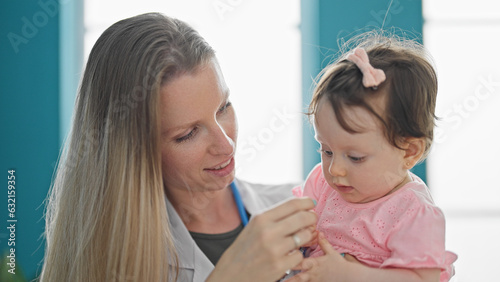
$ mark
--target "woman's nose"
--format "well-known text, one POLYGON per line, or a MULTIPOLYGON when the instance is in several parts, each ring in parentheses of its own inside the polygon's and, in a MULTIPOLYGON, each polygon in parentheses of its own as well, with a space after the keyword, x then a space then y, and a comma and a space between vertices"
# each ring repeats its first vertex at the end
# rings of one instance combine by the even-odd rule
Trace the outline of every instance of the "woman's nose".
POLYGON ((209 149, 211 154, 218 155, 230 155, 234 153, 235 149, 235 144, 234 140, 230 137, 226 131, 222 126, 218 124, 214 129, 214 131, 212 135, 211 145, 209 149))

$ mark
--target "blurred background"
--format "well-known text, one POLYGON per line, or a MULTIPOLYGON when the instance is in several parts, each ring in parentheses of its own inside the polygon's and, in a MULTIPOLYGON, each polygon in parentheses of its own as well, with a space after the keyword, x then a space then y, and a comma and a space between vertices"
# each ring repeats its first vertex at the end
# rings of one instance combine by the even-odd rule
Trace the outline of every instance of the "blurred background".
POLYGON ((4 179, 0 184, 0 281, 20 281, 35 279, 40 273, 44 250, 44 203, 61 147, 69 130, 76 91, 88 55, 95 41, 106 28, 118 20, 146 12, 156 11, 188 22, 214 47, 227 83, 231 90, 231 99, 238 115, 240 130, 237 155, 237 176, 253 182, 274 183, 302 181, 319 158, 311 127, 303 114, 310 99, 314 78, 335 56, 342 41, 360 33, 374 29, 398 30, 399 34, 424 43, 434 58, 439 80, 437 115, 441 118, 436 129, 433 150, 426 161, 414 170, 427 182, 438 206, 442 208, 447 218, 447 249, 459 254, 454 281, 496 281, 500 249, 500 185, 496 178, 500 170, 500 68, 500 54, 496 51, 500 42, 500 2, 493 0, 460 1, 444 0, 368 0, 346 1, 320 0, 186 0, 182 1, 160 0, 64 0, 14 1, 2 0, 0 6, 0 125, 0 172, 4 179), (8 218, 8 176, 15 174, 15 216, 8 218), (13 240, 15 244, 16 273, 21 273, 19 280, 7 272, 13 240), (15 223, 15 231, 7 228, 15 223))

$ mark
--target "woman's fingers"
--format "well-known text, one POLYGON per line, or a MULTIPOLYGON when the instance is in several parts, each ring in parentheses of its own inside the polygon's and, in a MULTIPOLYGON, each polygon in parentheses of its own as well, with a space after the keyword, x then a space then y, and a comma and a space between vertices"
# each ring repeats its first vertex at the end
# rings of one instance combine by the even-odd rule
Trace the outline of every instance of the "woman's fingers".
POLYGON ((300 211, 273 224, 269 231, 273 230, 274 235, 278 239, 275 243, 280 252, 287 253, 292 250, 297 249, 311 242, 314 238, 314 228, 310 228, 316 224, 317 218, 315 213, 308 211, 300 211))
POLYGON ((286 265, 286 267, 283 272, 284 273, 288 270, 289 270, 296 266, 302 262, 304 258, 303 259, 303 254, 299 251, 298 250, 294 250, 287 255, 285 257, 284 262, 286 265))
MULTIPOLYGON (((299 264, 303 259, 302 253, 296 249, 309 242, 313 237, 314 228, 317 218, 316 214, 310 211, 314 206, 314 202, 309 198, 295 198, 279 205, 261 214, 254 216, 229 249, 223 254, 210 278, 214 281, 223 281, 218 279, 233 277, 249 277, 248 281, 271 281, 279 279, 286 271, 299 264)), ((246 281, 244 278, 237 281, 246 281)))
POLYGON ((310 278, 308 273, 306 272, 302 272, 286 280, 288 282, 303 282, 310 281, 310 278))
POLYGON ((287 254, 294 249, 297 249, 313 239, 314 226, 316 225, 317 215, 313 212, 309 210, 314 207, 314 202, 309 198, 296 198, 283 203, 261 214, 254 216, 250 222, 248 227, 252 230, 258 232, 262 244, 267 248, 273 248, 278 254, 287 254))
POLYGON ((287 201, 269 210, 265 213, 271 221, 276 222, 282 219, 300 211, 305 211, 310 210, 314 208, 315 204, 313 200, 307 197, 301 198, 295 198, 287 201))
POLYGON ((292 249, 297 249, 307 244, 313 240, 315 235, 314 231, 311 231, 311 229, 307 228, 298 231, 289 236, 292 240, 291 239, 292 244, 289 245, 292 246, 292 249))
POLYGON ((286 234, 284 235, 292 234, 297 232, 305 228, 314 227, 317 221, 317 216, 315 212, 311 211, 299 211, 293 214, 292 214, 285 218, 284 218, 276 223, 278 227, 282 228, 286 234))
POLYGON ((311 277, 309 272, 308 271, 312 270, 318 263, 316 258, 309 258, 302 260, 302 262, 292 269, 296 270, 300 270, 302 271, 285 281, 290 282, 297 282, 310 281, 311 277))
POLYGON ((289 232, 283 231, 281 226, 275 225, 269 227, 257 234, 256 241, 255 245, 260 245, 264 250, 268 251, 273 255, 279 257, 287 255, 291 252, 298 249, 302 246, 309 242, 313 239, 313 232, 309 229, 305 228, 294 233, 287 235, 285 235, 289 232))

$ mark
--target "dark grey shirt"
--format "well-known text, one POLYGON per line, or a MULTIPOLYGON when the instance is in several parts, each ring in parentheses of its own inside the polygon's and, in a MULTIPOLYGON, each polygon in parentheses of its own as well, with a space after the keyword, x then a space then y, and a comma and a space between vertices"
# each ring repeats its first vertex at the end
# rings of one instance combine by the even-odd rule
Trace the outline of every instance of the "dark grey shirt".
MULTIPOLYGON (((189 232, 193 239, 201 250, 215 266, 216 264, 226 249, 232 244, 244 227, 242 222, 238 227, 228 232, 219 234, 208 234, 193 232, 189 231, 189 232)), ((245 210, 248 220, 252 216, 245 210)))
POLYGON ((192 232, 190 231, 192 237, 198 246, 202 251, 215 266, 216 264, 223 253, 234 241, 239 234, 243 229, 243 224, 241 223, 237 228, 228 232, 219 234, 208 234, 192 232))

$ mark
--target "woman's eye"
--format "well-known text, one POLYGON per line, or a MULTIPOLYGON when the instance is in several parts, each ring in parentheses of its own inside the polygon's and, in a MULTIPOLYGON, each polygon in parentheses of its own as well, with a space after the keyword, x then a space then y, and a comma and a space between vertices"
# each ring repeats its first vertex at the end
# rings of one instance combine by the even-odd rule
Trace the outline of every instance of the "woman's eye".
POLYGON ((219 109, 218 113, 222 113, 226 111, 228 107, 230 107, 232 105, 231 102, 228 101, 224 106, 219 109))
POLYGON ((176 139, 176 142, 181 143, 190 139, 194 136, 198 128, 196 127, 194 128, 187 134, 183 136, 176 139))
POLYGON ((365 157, 358 157, 352 156, 348 156, 349 159, 354 162, 357 163, 364 161, 365 157))

